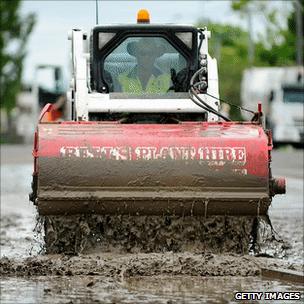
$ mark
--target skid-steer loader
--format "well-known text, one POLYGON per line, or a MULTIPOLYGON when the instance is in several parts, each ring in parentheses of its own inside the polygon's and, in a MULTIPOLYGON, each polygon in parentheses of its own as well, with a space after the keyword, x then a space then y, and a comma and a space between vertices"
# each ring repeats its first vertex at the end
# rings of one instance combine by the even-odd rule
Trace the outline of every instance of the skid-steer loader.
POLYGON ((114 247, 131 251, 141 250, 148 251, 207 249, 218 251, 247 251, 257 216, 266 216, 273 196, 285 192, 285 179, 273 179, 270 168, 272 143, 270 132, 263 128, 260 108, 251 122, 232 122, 220 112, 217 63, 208 53, 208 40, 210 33, 206 28, 202 29, 184 25, 150 24, 146 12, 140 12, 137 24, 101 26, 95 26, 90 35, 76 28, 70 33, 73 73, 68 98, 70 120, 59 122, 48 122, 46 118, 53 105, 46 105, 41 113, 35 137, 33 154, 34 158, 33 191, 30 196, 44 220, 46 252, 80 251, 98 245, 105 250, 114 247), (153 60, 150 78, 145 75, 151 66, 153 60))

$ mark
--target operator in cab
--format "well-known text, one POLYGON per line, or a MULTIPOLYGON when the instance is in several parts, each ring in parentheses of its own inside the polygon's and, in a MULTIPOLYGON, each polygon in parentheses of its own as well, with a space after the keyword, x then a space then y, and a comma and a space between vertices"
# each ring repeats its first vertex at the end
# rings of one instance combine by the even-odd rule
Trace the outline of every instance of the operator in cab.
POLYGON ((161 71, 155 64, 155 60, 163 55, 165 51, 165 47, 158 43, 159 38, 148 37, 144 37, 135 42, 129 42, 127 46, 127 51, 131 56, 135 57, 137 62, 133 69, 129 72, 121 73, 118 77, 118 81, 122 92, 131 93, 165 93, 169 90, 171 82, 171 76, 168 74, 161 71))

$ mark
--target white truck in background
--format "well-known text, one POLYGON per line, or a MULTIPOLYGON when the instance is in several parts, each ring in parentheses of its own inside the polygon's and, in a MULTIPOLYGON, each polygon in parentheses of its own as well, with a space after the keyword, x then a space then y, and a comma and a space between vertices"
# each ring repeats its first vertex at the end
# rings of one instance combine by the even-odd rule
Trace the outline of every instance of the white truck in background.
MULTIPOLYGON (((16 130, 17 136, 21 137, 24 143, 33 143, 33 136, 39 115, 43 107, 48 103, 55 103, 59 97, 65 94, 66 88, 63 75, 62 67, 57 65, 44 64, 42 65, 37 65, 35 68, 33 80, 33 84, 24 89, 18 94, 16 107, 14 111, 16 126, 16 130)), ((62 106, 62 112, 64 110, 62 106)))
MULTIPOLYGON (((244 70, 241 86, 241 98, 242 106, 253 110, 258 102, 262 103, 262 107, 265 118, 266 126, 272 130, 274 144, 291 144, 303 147, 304 139, 304 70, 302 66, 295 66, 291 67, 255 67, 244 70)), ((246 115, 244 118, 249 119, 246 115)))

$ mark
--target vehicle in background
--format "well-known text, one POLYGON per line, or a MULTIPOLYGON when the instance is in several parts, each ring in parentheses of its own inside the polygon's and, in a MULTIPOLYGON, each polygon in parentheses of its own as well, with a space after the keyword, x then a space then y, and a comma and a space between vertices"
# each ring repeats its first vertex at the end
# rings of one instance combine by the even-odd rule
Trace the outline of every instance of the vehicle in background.
MULTIPOLYGON (((276 145, 281 144, 291 144, 303 147, 304 139, 304 88, 303 67, 299 66, 291 67, 256 67, 244 70, 241 88, 241 98, 242 106, 249 108, 254 108, 257 102, 261 102, 264 110, 266 126, 272 130, 273 134, 273 141, 276 145)), ((250 118, 246 116, 243 118, 247 119, 250 118)))
POLYGON ((35 69, 32 87, 30 86, 24 87, 22 91, 18 94, 17 101, 17 105, 13 115, 16 117, 16 135, 21 137, 25 143, 31 143, 33 140, 33 135, 40 112, 47 103, 57 104, 52 114, 52 120, 57 120, 64 116, 65 108, 62 96, 65 94, 65 87, 63 75, 61 67, 56 65, 38 65, 35 69))

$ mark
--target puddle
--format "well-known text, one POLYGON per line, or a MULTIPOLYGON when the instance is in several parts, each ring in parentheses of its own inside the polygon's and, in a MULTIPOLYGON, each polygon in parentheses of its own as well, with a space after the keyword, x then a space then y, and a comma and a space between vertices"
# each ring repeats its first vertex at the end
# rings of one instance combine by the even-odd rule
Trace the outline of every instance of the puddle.
MULTIPOLYGON (((258 277, 242 278, 244 277, 224 277, 220 278, 208 277, 209 278, 164 276, 158 277, 149 277, 131 278, 124 280, 116 280, 104 277, 86 276, 78 276, 76 277, 54 277, 50 278, 42 277, 37 277, 28 279, 20 278, 2 278, 1 287, 1 304, 10 304, 21 303, 26 304, 43 303, 47 304, 66 303, 74 304, 79 303, 164 303, 168 304, 179 303, 235 303, 234 296, 234 292, 247 291, 260 291, 264 292, 273 291, 296 291, 301 292, 303 297, 304 286, 288 284, 280 281, 271 281, 262 279, 258 277)), ((264 303, 264 301, 256 301, 250 303, 264 303)), ((288 303, 299 303, 299 301, 288 301, 288 303)), ((283 301, 275 301, 275 303, 287 303, 283 301)))

